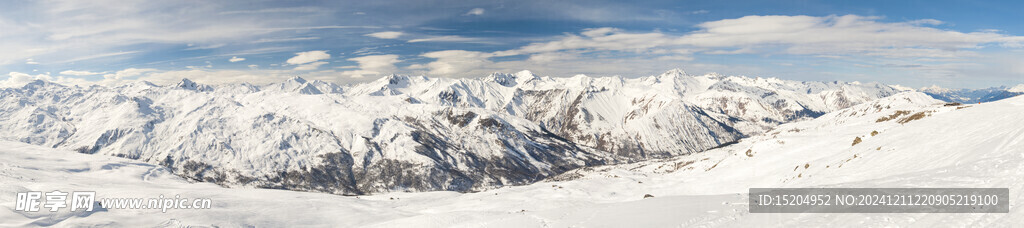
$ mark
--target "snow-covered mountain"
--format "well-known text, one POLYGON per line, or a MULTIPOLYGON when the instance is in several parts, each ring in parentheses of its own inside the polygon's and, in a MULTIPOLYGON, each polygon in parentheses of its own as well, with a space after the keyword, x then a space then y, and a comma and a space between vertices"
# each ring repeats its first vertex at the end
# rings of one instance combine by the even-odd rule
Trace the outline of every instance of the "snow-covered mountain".
MULTIPOLYGON (((325 224, 349 227, 396 227, 415 226, 438 227, 620 227, 629 226, 652 227, 780 227, 807 226, 934 227, 953 226, 1011 227, 1024 222, 1024 209, 1011 205, 1009 213, 963 214, 923 213, 748 213, 747 190, 752 187, 819 187, 864 188, 878 187, 971 188, 1009 188, 1011 193, 1024 191, 1024 127, 1024 120, 1015 115, 1024 111, 1024 96, 989 103, 952 106, 923 94, 910 91, 832 112, 813 120, 783 124, 764 134, 747 138, 735 144, 698 153, 634 163, 576 169, 543 182, 471 193, 439 192, 406 193, 395 192, 366 196, 342 196, 290 191, 223 188, 207 183, 188 183, 165 168, 132 160, 83 154, 14 142, 0 141, 0 209, 0 226, 219 226, 313 226, 325 224), (96 191, 98 197, 155 197, 159 195, 213 199, 213 209, 140 210, 102 210, 94 212, 20 212, 13 210, 17 191, 84 190, 96 191)), ((1010 203, 1024 200, 1021 194, 1011 194, 1010 203)))
POLYGON ((128 158, 169 167, 174 173, 190 179, 232 186, 250 186, 348 194, 438 190, 469 191, 508 185, 528 184, 579 167, 647 160, 697 152, 733 142, 745 136, 758 135, 782 123, 811 118, 896 93, 891 87, 876 83, 805 82, 717 75, 688 75, 677 69, 660 75, 637 78, 575 76, 568 78, 539 77, 527 71, 511 74, 496 73, 479 79, 457 79, 391 75, 372 82, 347 86, 296 77, 281 83, 263 84, 202 85, 186 79, 174 85, 158 86, 144 81, 113 87, 70 87, 37 80, 22 87, 0 90, 0 138, 44 146, 128 158))
POLYGON ((1020 84, 1018 85, 1013 87, 1007 90, 1007 91, 1017 93, 1024 93, 1024 84, 1020 84))
POLYGON ((969 103, 988 102, 1000 100, 1024 94, 1024 85, 1020 85, 1010 88, 1004 86, 981 89, 951 89, 934 86, 921 88, 920 91, 933 97, 933 98, 949 102, 969 103))

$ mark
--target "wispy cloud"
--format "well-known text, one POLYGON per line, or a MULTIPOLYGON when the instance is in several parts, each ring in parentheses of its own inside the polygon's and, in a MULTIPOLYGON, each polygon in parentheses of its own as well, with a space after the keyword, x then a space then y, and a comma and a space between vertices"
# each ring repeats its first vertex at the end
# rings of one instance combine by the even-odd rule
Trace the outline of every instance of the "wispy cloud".
POLYGON ((155 72, 160 70, 149 68, 128 68, 116 72, 111 74, 106 74, 103 76, 105 80, 109 82, 114 81, 114 82, 124 80, 122 79, 133 77, 137 77, 150 72, 155 72))
POLYGON ((364 36, 367 36, 382 39, 396 39, 403 35, 404 34, 403 32, 393 31, 386 31, 384 32, 379 32, 367 34, 364 36))
POLYGON ((481 8, 474 8, 465 13, 464 15, 471 16, 477 16, 482 15, 485 13, 485 9, 481 8))
POLYGON ((294 68, 293 70, 300 71, 306 71, 318 69, 321 65, 327 64, 327 62, 321 61, 316 61, 318 62, 313 62, 305 64, 300 65, 294 68))
POLYGON ((483 69, 483 67, 494 63, 487 59, 496 55, 491 53, 475 51, 455 50, 446 50, 426 53, 420 56, 424 57, 436 59, 435 61, 424 64, 417 64, 409 66, 410 69, 423 70, 427 70, 428 74, 433 75, 458 76, 466 76, 471 73, 483 69))
POLYGON ((267 43, 286 42, 307 41, 311 40, 315 40, 322 39, 319 37, 296 37, 292 38, 262 38, 251 42, 251 43, 258 44, 267 43))
MULTIPOLYGON (((249 55, 255 55, 273 53, 289 52, 293 52, 298 47, 292 46, 273 46, 269 47, 261 47, 250 49, 245 49, 233 52, 222 54, 218 54, 213 56, 226 56, 249 55)), ((206 56, 202 56, 198 58, 203 58, 206 56)))
POLYGON ((399 70, 394 64, 401 62, 398 55, 372 55, 346 59, 358 63, 358 69, 356 70, 343 71, 341 74, 352 78, 363 78, 369 76, 378 76, 395 72, 399 70))
POLYGON ((258 14, 262 15, 280 13, 321 13, 328 12, 328 10, 322 8, 316 7, 284 7, 282 8, 271 8, 251 10, 245 10, 227 11, 218 13, 222 15, 243 14, 258 14))
POLYGON ((138 53, 141 51, 119 51, 117 52, 105 53, 83 56, 82 56, 74 58, 61 61, 53 62, 56 63, 64 63, 75 62, 94 59, 101 58, 105 58, 109 57, 126 55, 138 53))
POLYGON ((287 60, 286 63, 292 65, 298 65, 293 70, 300 71, 305 71, 318 69, 319 67, 328 63, 329 62, 322 61, 330 58, 332 56, 326 52, 328 51, 317 50, 319 51, 314 51, 300 52, 295 54, 297 55, 287 60))
POLYGON ((101 74, 103 73, 99 72, 79 71, 73 70, 68 70, 60 72, 61 75, 78 76, 84 76, 97 75, 101 74))
POLYGON ((445 36, 438 36, 425 38, 413 39, 406 41, 410 43, 427 42, 451 42, 474 43, 495 43, 493 42, 478 38, 465 37, 456 35, 449 35, 445 36))
MULTIPOLYGON (((768 54, 813 57, 822 56, 850 57, 863 61, 887 61, 884 59, 945 59, 946 62, 978 57, 976 51, 987 47, 1004 48, 1021 47, 1024 37, 988 32, 961 32, 930 27, 942 23, 935 21, 881 22, 880 18, 847 15, 818 17, 808 16, 751 16, 707 22, 696 25, 700 30, 679 34, 666 33, 661 31, 643 32, 631 32, 615 28, 597 28, 584 30, 578 34, 568 34, 550 41, 532 43, 509 50, 490 52, 455 50, 429 52, 420 56, 436 60, 423 64, 412 64, 408 69, 425 70, 427 74, 442 75, 467 75, 479 73, 479 68, 495 68, 518 65, 532 68, 538 65, 555 64, 569 66, 573 69, 602 67, 594 64, 608 64, 609 60, 622 60, 621 56, 633 56, 668 65, 674 62, 696 60, 695 54, 733 55, 746 54, 768 54), (506 56, 528 56, 527 60, 494 60, 506 56), (585 61, 577 61, 582 56, 585 61)), ((908 63, 904 66, 927 66, 934 63, 908 63)), ((615 64, 624 69, 637 69, 626 65, 615 64)), ((946 63, 939 63, 948 65, 943 69, 958 66, 946 63)), ((928 69, 928 67, 914 67, 909 69, 928 69)))
POLYGON ((328 51, 319 50, 314 51, 310 51, 295 53, 297 55, 285 61, 289 64, 294 65, 298 65, 305 64, 322 60, 328 59, 332 56, 326 52, 328 51))
POLYGON ((8 79, 0 81, 0 88, 7 87, 19 87, 24 85, 35 80, 42 80, 54 82, 62 84, 73 85, 84 85, 91 84, 91 82, 80 78, 70 77, 52 76, 48 74, 40 74, 32 75, 24 73, 16 72, 8 72, 8 79))
POLYGON ((200 50, 215 49, 220 48, 226 46, 226 44, 221 43, 217 43, 217 44, 197 45, 192 44, 188 44, 189 47, 183 50, 200 50))
POLYGON ((895 23, 878 22, 878 18, 848 15, 823 17, 801 16, 753 16, 700 23, 698 31, 686 34, 674 35, 658 31, 638 33, 628 32, 614 28, 586 29, 578 35, 570 34, 554 41, 533 43, 516 49, 494 53, 500 56, 553 52, 568 50, 601 51, 619 51, 644 53, 659 49, 694 49, 710 54, 780 53, 798 55, 861 55, 900 58, 911 57, 949 58, 974 55, 974 50, 990 45, 1009 47, 1020 47, 1024 42, 1024 37, 987 32, 973 32, 965 33, 928 27, 919 22, 895 23))
POLYGON ((321 26, 312 26, 290 27, 278 27, 268 28, 252 29, 255 30, 271 32, 285 31, 298 30, 311 30, 334 29, 380 29, 380 26, 365 26, 343 25, 325 25, 321 26))
POLYGON ((881 22, 875 17, 866 17, 854 15, 820 17, 804 16, 748 16, 740 18, 706 22, 698 25, 700 31, 680 37, 672 43, 712 48, 728 48, 745 47, 758 49, 763 51, 767 48, 782 48, 786 54, 861 54, 892 57, 952 57, 972 54, 972 50, 992 44, 1011 47, 1020 47, 1024 41, 1024 37, 987 32, 959 32, 924 26, 933 24, 936 22, 922 23, 917 21, 905 23, 891 23, 881 22))
MULTIPOLYGON (((235 80, 300 74, 349 79, 392 73, 423 73, 440 76, 473 76, 486 71, 532 69, 559 75, 601 71, 608 74, 638 75, 648 68, 661 70, 667 67, 695 68, 721 66, 727 70, 768 68, 768 72, 745 72, 752 74, 792 73, 771 69, 782 63, 825 62, 815 73, 853 64, 884 67, 886 63, 915 67, 886 67, 914 77, 928 68, 928 74, 982 74, 1019 75, 1021 69, 988 57, 997 52, 1010 52, 1024 48, 1024 38, 1014 35, 1011 28, 989 28, 957 18, 928 19, 901 19, 908 16, 889 14, 890 18, 850 15, 815 16, 785 15, 760 16, 758 10, 724 10, 713 3, 695 8, 690 4, 666 2, 635 3, 612 1, 552 1, 529 0, 497 3, 459 0, 439 11, 436 4, 403 4, 402 8, 362 2, 290 2, 266 4, 212 1, 187 2, 177 1, 96 0, 92 1, 56 0, 3 5, 0 17, 0 67, 35 72, 59 72, 71 69, 86 69, 93 72, 117 72, 122 68, 141 67, 160 69, 143 75, 192 76, 209 73, 235 80), (967 62, 996 65, 991 72, 957 70, 967 62), (215 63, 240 62, 247 57, 244 64, 222 64, 237 71, 211 69, 215 63), (724 15, 751 15, 695 22, 724 15), (526 23, 523 27, 507 26, 509 22, 526 23), (328 67, 343 64, 346 59, 350 68, 328 67), (559 26, 533 26, 528 22, 559 26), (182 66, 201 66, 186 71, 182 66), (260 65, 245 70, 243 65, 260 65)), ((1003 59, 1019 59, 1024 52, 1004 53, 1003 59)), ((53 79, 74 75, 54 74, 53 79)), ((780 10, 780 14, 803 12, 780 10)))
POLYGON ((695 11, 691 11, 686 13, 693 15, 706 14, 711 12, 708 10, 697 10, 695 11))
POLYGON ((224 48, 236 49, 232 45, 254 41, 261 43, 310 40, 308 31, 315 30, 380 28, 373 25, 338 25, 333 23, 331 10, 313 6, 303 7, 256 8, 242 4, 231 4, 219 2, 176 2, 103 0, 89 1, 56 0, 5 5, 5 9, 0 9, 0 30, 17 36, 0 35, 0 65, 27 58, 33 58, 42 62, 58 64, 116 56, 95 53, 126 53, 161 51, 166 44, 177 45, 189 44, 188 50, 218 50, 224 48), (18 16, 17 12, 30 12, 31 17, 18 16))

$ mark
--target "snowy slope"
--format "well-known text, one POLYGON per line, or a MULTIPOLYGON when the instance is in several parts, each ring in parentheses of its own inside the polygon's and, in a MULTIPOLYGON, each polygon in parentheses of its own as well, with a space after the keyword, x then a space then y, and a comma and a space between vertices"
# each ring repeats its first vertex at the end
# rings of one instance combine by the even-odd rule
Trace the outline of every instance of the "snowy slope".
MULTIPOLYGON (((1024 191, 1024 156, 1024 121, 1012 114, 1024 111, 1024 98, 1020 97, 979 105, 949 106, 922 93, 904 93, 829 114, 814 120, 782 125, 768 134, 751 138, 730 146, 701 153, 663 160, 581 169, 553 178, 557 181, 462 195, 456 199, 429 205, 410 204, 407 208, 430 212, 415 217, 389 221, 382 226, 407 225, 444 221, 444 226, 536 227, 552 226, 607 227, 637 226, 652 227, 704 226, 753 227, 771 226, 776 227, 808 226, 812 227, 853 226, 885 227, 900 226, 944 227, 985 226, 1005 227, 1024 222, 1024 211, 1012 205, 1010 214, 749 214, 744 193, 752 187, 1007 187, 1012 192, 1024 191), (905 115, 882 121, 898 111, 911 111, 905 115), (904 119, 917 113, 924 113, 920 119, 904 119), (862 143, 851 145, 856 137, 862 137, 862 143), (652 194, 654 198, 643 199, 644 194, 652 194)), ((1011 193, 1011 202, 1022 200, 1021 195, 1011 193)))
POLYGON ((106 156, 82 154, 15 142, 3 141, 0 145, 0 221, 0 227, 79 227, 83 226, 134 227, 225 226, 229 227, 248 226, 312 226, 330 224, 345 226, 374 223, 388 218, 400 218, 409 212, 389 210, 386 203, 328 194, 262 189, 223 188, 211 183, 192 183, 172 174, 166 168, 129 159, 106 156), (126 198, 151 198, 179 196, 192 199, 203 198, 212 200, 211 209, 190 209, 168 210, 165 214, 158 210, 100 209, 95 207, 93 212, 71 212, 67 207, 53 213, 44 208, 39 212, 22 212, 13 210, 18 192, 55 190, 66 192, 77 191, 95 191, 97 198, 119 197, 126 198))
POLYGON ((496 73, 479 79, 458 79, 392 75, 372 82, 347 86, 296 77, 283 82, 266 85, 204 85, 186 79, 174 85, 160 86, 145 82, 136 82, 115 87, 69 87, 37 80, 25 86, 0 90, 0 138, 92 154, 101 154, 134 159, 171 168, 173 173, 192 179, 232 186, 248 186, 349 194, 435 190, 474 191, 508 185, 528 184, 574 168, 662 158, 702 151, 752 135, 757 135, 779 124, 809 118, 896 93, 892 88, 876 83, 799 82, 767 78, 728 77, 714 74, 696 76, 675 69, 657 76, 637 78, 575 76, 568 78, 539 77, 527 71, 511 74, 496 73))
POLYGON ((28 191, 89 189, 104 197, 152 197, 158 194, 181 194, 187 197, 213 199, 215 208, 201 211, 170 210, 166 213, 149 210, 113 210, 84 214, 15 213, 10 210, 0 210, 0 225, 19 226, 26 224, 72 226, 108 225, 123 226, 292 226, 299 225, 387 227, 404 226, 449 227, 613 227, 636 226, 649 227, 710 226, 749 227, 836 226, 1005 227, 1024 223, 1024 210, 1012 205, 1009 214, 751 214, 747 212, 745 192, 751 187, 1010 187, 1011 203, 1024 200, 1017 192, 1024 190, 1024 120, 1014 114, 1024 112, 1024 96, 978 105, 948 106, 921 93, 909 92, 833 112, 814 120, 785 124, 766 134, 745 139, 739 143, 701 153, 629 164, 586 168, 569 172, 550 181, 473 193, 436 192, 396 193, 354 197, 261 189, 221 188, 209 183, 188 183, 159 167, 126 159, 76 153, 11 142, 0 142, 0 207, 12 208, 15 192, 28 191), (857 136, 862 139, 860 143, 852 143, 857 136), (645 193, 656 197, 643 199, 645 193))

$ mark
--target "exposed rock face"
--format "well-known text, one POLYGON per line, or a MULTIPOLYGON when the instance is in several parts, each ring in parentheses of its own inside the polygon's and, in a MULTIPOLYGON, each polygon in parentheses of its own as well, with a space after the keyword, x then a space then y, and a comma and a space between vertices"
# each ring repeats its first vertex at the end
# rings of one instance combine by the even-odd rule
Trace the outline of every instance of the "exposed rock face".
POLYGON ((692 76, 675 69, 662 75, 631 79, 615 77, 595 78, 580 76, 569 78, 538 77, 527 71, 511 74, 497 74, 478 79, 442 79, 407 76, 391 76, 367 83, 348 86, 299 78, 264 86, 243 84, 212 86, 199 84, 186 79, 176 85, 162 86, 141 82, 114 87, 70 87, 39 81, 18 88, 0 89, 0 138, 90 153, 130 158, 169 167, 177 174, 194 180, 212 182, 228 186, 249 186, 347 194, 366 194, 389 191, 423 191, 438 190, 471 191, 507 185, 527 184, 580 167, 645 160, 702 151, 735 141, 744 136, 758 134, 778 124, 813 117, 895 93, 894 89, 878 84, 800 82, 714 75, 692 76))

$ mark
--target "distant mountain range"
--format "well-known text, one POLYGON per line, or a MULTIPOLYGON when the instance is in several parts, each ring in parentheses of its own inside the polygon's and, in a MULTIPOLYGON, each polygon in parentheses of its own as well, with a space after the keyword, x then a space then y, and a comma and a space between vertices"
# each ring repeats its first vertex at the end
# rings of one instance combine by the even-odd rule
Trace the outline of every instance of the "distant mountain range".
MULTIPOLYGON (((296 78, 268 85, 235 84, 227 85, 204 85, 185 79, 175 85, 161 86, 141 81, 114 87, 70 87, 37 80, 23 87, 0 89, 0 138, 83 152, 120 156, 170 168, 176 174, 192 180, 212 182, 227 186, 248 186, 352 194, 397 191, 451 190, 468 191, 530 183, 574 169, 601 165, 630 163, 706 150, 769 131, 781 124, 813 119, 830 112, 898 93, 898 89, 880 83, 802 82, 765 78, 729 77, 714 74, 693 76, 676 69, 661 75, 630 79, 618 77, 593 78, 581 75, 569 78, 541 77, 526 71, 514 74, 498 73, 475 79, 455 79, 406 76, 388 76, 372 82, 345 86, 296 78)), ((932 88, 924 91, 937 99, 960 102, 990 101, 1019 94, 1013 87, 983 90, 945 90, 932 88)))
MULTIPOLYGON (((749 188, 1007 188, 1009 192, 1024 192, 1024 128, 1024 120, 1016 115, 1024 112, 1024 96, 989 103, 952 105, 919 92, 904 92, 830 112, 815 119, 778 125, 775 129, 733 144, 697 153, 630 163, 574 169, 533 184, 462 194, 447 192, 412 193, 396 192, 369 196, 343 197, 303 192, 256 189, 223 188, 209 184, 188 183, 165 168, 121 158, 76 153, 66 149, 53 149, 0 139, 0 197, 0 209, 0 226, 86 227, 111 225, 176 227, 189 226, 244 227, 312 226, 322 224, 344 227, 406 227, 422 225, 448 227, 672 227, 683 226, 738 227, 791 226, 840 227, 855 224, 867 226, 914 226, 937 224, 963 226, 1003 227, 1024 224, 1024 208, 1010 205, 1008 213, 988 213, 975 216, 948 216, 932 213, 786 213, 768 214, 750 213, 749 188), (15 211, 15 195, 28 191, 45 191, 94 190, 98 197, 145 197, 178 195, 192 199, 213 199, 212 209, 129 210, 99 209, 89 212, 15 211)), ((1001 202, 1020 202, 1024 196, 1015 193, 1001 202)))
POLYGON ((969 103, 988 102, 1000 100, 1024 94, 1024 83, 1011 88, 1006 86, 981 89, 948 89, 935 86, 923 88, 920 89, 920 91, 936 99, 950 102, 969 103))
POLYGON ((899 93, 898 89, 879 83, 809 82, 717 75, 689 75, 678 69, 653 76, 636 78, 575 76, 567 78, 540 77, 528 71, 511 74, 497 73, 474 79, 459 79, 393 75, 370 82, 346 86, 295 77, 284 82, 265 85, 240 84, 204 85, 185 79, 174 85, 161 86, 141 81, 114 87, 70 87, 38 80, 22 87, 0 89, 0 138, 57 148, 128 158, 165 166, 184 178, 230 186, 246 186, 347 194, 363 194, 396 191, 474 191, 509 185, 529 184, 576 168, 650 160, 698 152, 725 145, 751 135, 760 135, 783 123, 812 119, 828 113, 899 93))

